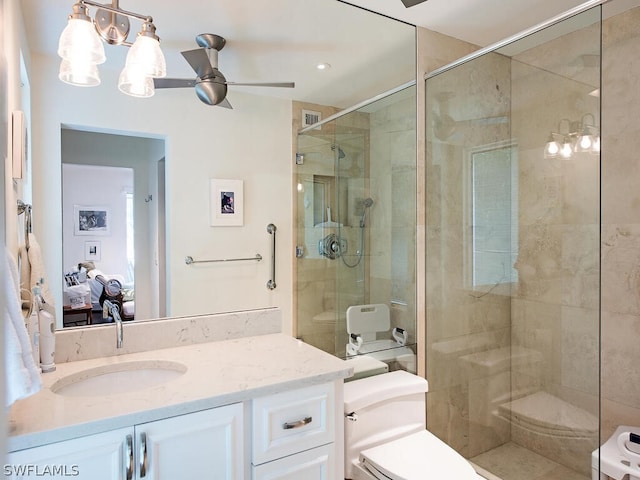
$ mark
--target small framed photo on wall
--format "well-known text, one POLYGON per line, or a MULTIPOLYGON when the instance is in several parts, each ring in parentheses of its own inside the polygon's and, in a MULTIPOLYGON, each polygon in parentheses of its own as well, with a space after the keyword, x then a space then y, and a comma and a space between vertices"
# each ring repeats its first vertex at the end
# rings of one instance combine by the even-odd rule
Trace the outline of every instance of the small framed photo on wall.
POLYGON ((110 223, 109 208, 102 206, 92 206, 74 205, 74 234, 77 235, 93 236, 98 235, 110 235, 110 223))
POLYGON ((85 258, 84 256, 85 261, 101 261, 101 242, 97 241, 86 241, 85 244, 85 258))
POLYGON ((210 226, 243 226, 243 180, 218 179, 210 179, 210 226))

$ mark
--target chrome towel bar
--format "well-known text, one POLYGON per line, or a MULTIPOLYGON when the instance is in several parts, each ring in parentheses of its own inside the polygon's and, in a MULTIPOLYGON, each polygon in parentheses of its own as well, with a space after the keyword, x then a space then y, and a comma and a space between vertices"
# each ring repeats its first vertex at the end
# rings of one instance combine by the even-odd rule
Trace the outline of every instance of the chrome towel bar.
POLYGON ((21 200, 17 200, 17 212, 18 216, 24 213, 25 217, 24 223, 25 231, 24 235, 25 247, 28 250, 30 246, 29 243, 29 234, 32 233, 32 206, 29 204, 27 204, 21 200))
POLYGON ((209 260, 195 260, 190 256, 185 257, 185 264, 189 265, 197 263, 212 263, 225 262, 248 261, 261 261, 263 257, 259 254, 257 254, 253 257, 245 258, 219 259, 209 260))

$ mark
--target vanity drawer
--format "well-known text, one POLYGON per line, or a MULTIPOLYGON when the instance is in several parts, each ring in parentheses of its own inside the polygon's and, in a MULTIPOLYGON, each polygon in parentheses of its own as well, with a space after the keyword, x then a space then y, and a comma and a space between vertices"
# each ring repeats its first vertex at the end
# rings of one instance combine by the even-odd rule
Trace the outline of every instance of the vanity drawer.
POLYGON ((253 400, 253 448, 252 463, 256 465, 289 455, 333 442, 335 434, 334 384, 330 383, 303 388, 263 397, 253 400))
POLYGON ((289 456, 257 466, 253 467, 252 480, 279 480, 283 479, 328 480, 334 478, 335 465, 334 450, 334 445, 326 445, 289 456))

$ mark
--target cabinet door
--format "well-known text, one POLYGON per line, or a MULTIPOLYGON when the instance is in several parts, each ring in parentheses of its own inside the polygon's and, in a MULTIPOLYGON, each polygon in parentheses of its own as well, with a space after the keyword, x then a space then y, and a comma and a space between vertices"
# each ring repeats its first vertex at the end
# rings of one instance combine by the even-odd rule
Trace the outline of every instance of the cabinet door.
POLYGON ((133 466, 132 447, 134 428, 126 428, 117 430, 73 439, 11 453, 7 455, 3 473, 8 478, 40 479, 45 478, 72 478, 84 480, 125 480, 132 478, 133 472, 132 468, 127 471, 129 465, 133 466))
POLYGON ((253 480, 334 480, 334 475, 335 469, 333 452, 334 444, 330 444, 316 448, 257 466, 253 467, 253 480))
POLYGON ((194 479, 203 480, 242 480, 244 476, 243 404, 235 404, 148 423, 136 426, 137 464, 138 478, 157 480, 194 479))

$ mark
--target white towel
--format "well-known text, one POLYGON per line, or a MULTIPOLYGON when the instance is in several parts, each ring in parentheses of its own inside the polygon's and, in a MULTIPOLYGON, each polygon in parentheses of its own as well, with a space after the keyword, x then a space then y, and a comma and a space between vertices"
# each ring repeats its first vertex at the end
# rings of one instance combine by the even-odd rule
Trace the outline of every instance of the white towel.
POLYGON ((55 314, 55 305, 45 276, 45 272, 41 248, 34 234, 29 232, 29 249, 22 245, 19 252, 20 260, 20 283, 22 295, 21 294, 23 308, 29 308, 31 299, 31 295, 26 291, 33 292, 33 288, 40 282, 44 282, 41 288, 41 294, 45 302, 45 309, 54 316, 55 314))
POLYGON ((22 314, 18 289, 19 281, 18 268, 11 254, 7 251, 5 255, 6 268, 2 269, 8 273, 0 280, 5 293, 6 301, 2 309, 2 314, 5 326, 5 367, 6 391, 5 406, 10 406, 17 400, 31 395, 39 391, 42 385, 40 375, 33 359, 31 346, 22 314))

